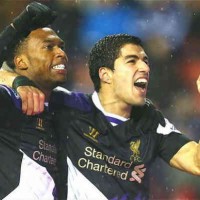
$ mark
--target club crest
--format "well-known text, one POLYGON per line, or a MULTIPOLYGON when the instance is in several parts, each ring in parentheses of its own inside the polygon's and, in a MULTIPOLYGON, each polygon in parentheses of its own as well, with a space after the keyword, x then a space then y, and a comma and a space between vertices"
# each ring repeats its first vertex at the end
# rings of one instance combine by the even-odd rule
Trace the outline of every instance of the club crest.
POLYGON ((141 141, 139 140, 135 140, 137 141, 131 141, 130 144, 130 150, 132 151, 132 155, 130 156, 130 160, 136 162, 141 162, 142 160, 140 156, 140 152, 139 149, 141 141))

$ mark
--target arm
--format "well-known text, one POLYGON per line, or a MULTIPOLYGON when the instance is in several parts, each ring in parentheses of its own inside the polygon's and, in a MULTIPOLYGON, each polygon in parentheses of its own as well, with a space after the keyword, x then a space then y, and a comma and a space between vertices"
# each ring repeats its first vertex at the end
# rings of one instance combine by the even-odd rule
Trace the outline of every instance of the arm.
POLYGON ((0 84, 6 85, 10 87, 12 87, 12 84, 14 80, 14 79, 19 75, 14 72, 10 71, 9 71, 2 69, 0 69, 0 84))
MULTIPOLYGON (((199 144, 193 141, 186 143, 175 155, 174 155, 170 161, 170 164, 171 166, 187 172, 191 173, 195 175, 200 175, 200 142, 199 144)), ((196 82, 198 91, 199 91, 200 94, 200 76, 199 76, 196 82)))
MULTIPOLYGON (((20 96, 22 101, 22 112, 28 115, 32 115, 40 113, 44 110, 44 105, 45 97, 43 93, 37 88, 32 86, 16 86, 15 88, 17 92, 20 96)), ((21 80, 19 75, 14 72, 8 71, 1 69, 0 72, 0 84, 6 85, 10 87, 14 86, 13 85, 13 81, 18 79, 19 81, 21 80), (18 77, 17 79, 15 78, 18 77)), ((20 85, 19 83, 18 85, 20 85)))
MULTIPOLYGON (((42 27, 46 26, 52 23, 56 17, 56 13, 43 4, 35 2, 31 2, 33 3, 28 4, 24 11, 18 16, 14 19, 12 23, 3 30, 0 34, 0 68, 1 68, 3 61, 6 60, 7 56, 9 53, 9 47, 11 46, 18 40, 23 36, 27 36, 32 30, 42 27)), ((18 84, 20 86, 15 88, 19 94, 22 99, 22 111, 28 115, 36 114, 43 111, 44 107, 44 94, 36 88, 29 86, 22 87, 18 84)), ((15 78, 17 74, 10 72, 4 71, 0 71, 0 84, 4 84, 11 87, 15 78)))
POLYGON ((200 94, 200 74, 196 82, 198 91, 200 94))
POLYGON ((170 164, 171 166, 181 170, 195 175, 199 175, 200 177, 200 142, 199 144, 193 141, 192 141, 186 144, 174 155, 170 161, 170 164))
POLYGON ((5 28, 4 29, 0 34, 0 56, 1 54, 0 59, 0 67, 1 67, 4 60, 6 56, 6 50, 8 45, 12 42, 13 38, 15 38, 15 37, 17 33, 13 26, 11 25, 10 25, 5 28))

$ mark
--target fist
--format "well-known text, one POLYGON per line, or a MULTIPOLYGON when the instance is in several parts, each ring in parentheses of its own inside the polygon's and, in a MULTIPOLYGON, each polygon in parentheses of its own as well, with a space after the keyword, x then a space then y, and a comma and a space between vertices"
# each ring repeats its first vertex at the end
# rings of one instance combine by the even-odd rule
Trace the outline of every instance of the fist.
POLYGON ((55 19, 57 15, 56 12, 51 10, 51 9, 44 5, 40 3, 36 2, 31 2, 33 3, 28 4, 25 10, 17 17, 13 20, 13 25, 16 30, 21 33, 29 31, 46 26, 52 23, 55 19))
POLYGON ((30 15, 30 17, 32 25, 33 26, 35 25, 36 28, 41 27, 48 25, 54 21, 57 16, 56 12, 51 10, 51 9, 44 5, 40 3, 36 2, 33 2, 28 5, 27 4, 26 10, 28 15, 30 15))

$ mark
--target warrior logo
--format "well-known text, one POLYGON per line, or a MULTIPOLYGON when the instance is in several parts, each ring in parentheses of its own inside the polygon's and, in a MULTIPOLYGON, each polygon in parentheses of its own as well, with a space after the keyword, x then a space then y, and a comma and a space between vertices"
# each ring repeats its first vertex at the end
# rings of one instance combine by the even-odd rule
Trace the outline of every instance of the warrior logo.
POLYGON ((130 157, 130 160, 136 162, 141 162, 142 160, 140 157, 140 153, 139 149, 140 145, 140 140, 138 140, 130 142, 130 148, 133 153, 130 157))
POLYGON ((43 125, 43 119, 41 118, 37 118, 36 128, 41 130, 45 130, 44 126, 43 125))
POLYGON ((91 127, 89 127, 89 131, 91 132, 87 133, 84 133, 85 136, 88 137, 97 143, 98 143, 97 136, 98 138, 99 132, 97 130, 91 127))

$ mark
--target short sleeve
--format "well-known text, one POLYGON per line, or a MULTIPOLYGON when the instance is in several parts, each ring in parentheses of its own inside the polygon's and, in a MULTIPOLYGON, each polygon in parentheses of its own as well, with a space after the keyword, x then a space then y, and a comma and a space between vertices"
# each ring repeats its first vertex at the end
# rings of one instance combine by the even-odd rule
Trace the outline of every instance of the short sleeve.
POLYGON ((174 125, 170 123, 167 119, 165 119, 166 123, 166 125, 165 127, 159 126, 157 129, 157 139, 159 150, 159 156, 168 163, 169 163, 171 159, 179 150, 179 149, 187 143, 191 141, 192 140, 186 137, 186 136, 176 129, 174 125))

